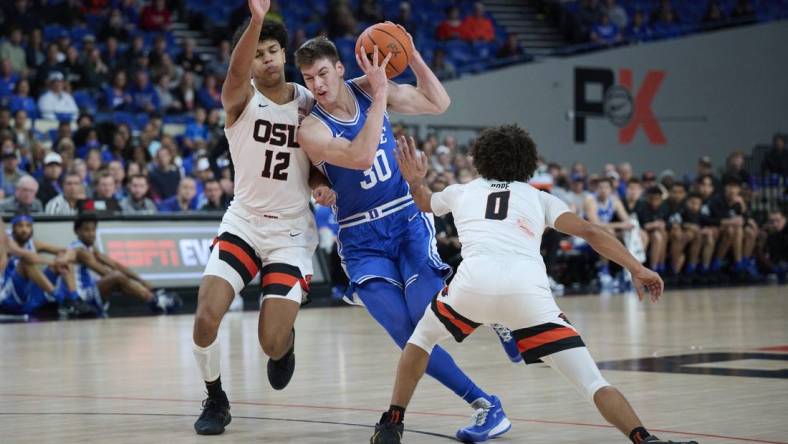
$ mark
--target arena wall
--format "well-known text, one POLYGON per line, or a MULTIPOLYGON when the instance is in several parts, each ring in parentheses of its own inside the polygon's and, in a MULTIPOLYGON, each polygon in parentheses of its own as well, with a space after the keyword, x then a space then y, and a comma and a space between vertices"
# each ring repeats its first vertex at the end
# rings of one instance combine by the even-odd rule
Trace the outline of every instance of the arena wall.
POLYGON ((722 165, 727 154, 735 150, 749 150, 754 144, 768 142, 774 132, 788 130, 788 20, 687 37, 676 40, 631 46, 508 68, 476 76, 468 76, 446 84, 453 101, 451 108, 442 116, 416 117, 404 116, 397 120, 424 127, 431 125, 488 126, 516 122, 531 130, 545 158, 567 165, 580 160, 596 171, 605 163, 629 160, 639 171, 671 168, 680 172, 694 170, 697 157, 710 154, 716 167, 722 165))

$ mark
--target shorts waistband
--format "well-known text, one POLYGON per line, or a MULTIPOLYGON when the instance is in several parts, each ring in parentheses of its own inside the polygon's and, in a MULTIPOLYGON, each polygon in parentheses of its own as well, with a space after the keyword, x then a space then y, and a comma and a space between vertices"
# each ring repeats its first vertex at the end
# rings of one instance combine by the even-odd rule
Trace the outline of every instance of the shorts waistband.
POLYGON ((303 212, 295 213, 283 213, 275 211, 261 211, 238 201, 232 201, 228 210, 233 209, 245 212, 252 216, 254 216, 266 219, 278 220, 282 219, 287 220, 300 219, 309 211, 308 206, 303 212))
POLYGON ((397 212, 414 204, 414 202, 411 195, 407 195, 376 207, 364 212, 357 213, 337 221, 341 229, 365 223, 376 220, 397 212))

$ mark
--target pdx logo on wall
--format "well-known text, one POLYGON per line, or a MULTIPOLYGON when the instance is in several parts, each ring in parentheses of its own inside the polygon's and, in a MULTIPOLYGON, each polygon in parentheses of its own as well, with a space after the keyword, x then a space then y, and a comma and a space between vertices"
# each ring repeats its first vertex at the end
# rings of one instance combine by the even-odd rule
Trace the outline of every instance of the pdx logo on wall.
POLYGON ((659 119, 654 114, 652 104, 659 91, 666 76, 666 71, 656 70, 648 70, 638 86, 634 84, 632 68, 619 68, 616 82, 616 74, 612 69, 602 68, 574 68, 574 110, 570 112, 570 118, 574 118, 574 139, 576 143, 585 143, 587 139, 587 119, 596 119, 605 118, 618 128, 618 139, 620 144, 630 144, 639 130, 642 129, 651 145, 665 145, 667 141, 659 119), (594 97, 588 91, 602 91, 594 97))

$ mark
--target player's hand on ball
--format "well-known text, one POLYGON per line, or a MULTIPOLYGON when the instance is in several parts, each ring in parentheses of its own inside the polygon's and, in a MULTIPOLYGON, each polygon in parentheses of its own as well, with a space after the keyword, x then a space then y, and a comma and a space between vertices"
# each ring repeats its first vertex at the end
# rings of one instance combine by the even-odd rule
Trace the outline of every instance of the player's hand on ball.
POLYGON ((412 52, 416 52, 415 44, 412 36, 402 25, 394 23, 390 21, 386 21, 385 23, 388 23, 394 25, 399 28, 402 32, 408 36, 410 43, 412 52))
POLYGON ((656 302, 662 294, 664 288, 664 284, 660 276, 655 272, 643 266, 638 269, 631 272, 634 287, 637 292, 639 300, 644 300, 644 286, 647 291, 652 302, 656 302))
POLYGON ((415 140, 411 137, 402 136, 397 141, 398 147, 396 154, 396 159, 399 165, 400 169, 402 175, 408 183, 413 183, 423 179, 426 175, 428 168, 428 163, 427 156, 416 150, 415 140))
POLYGON ((363 52, 356 53, 356 59, 359 66, 366 75, 373 93, 373 98, 386 98, 388 89, 388 79, 386 73, 386 67, 392 56, 390 52, 381 62, 379 59, 380 52, 377 46, 374 46, 372 63, 363 52))
POLYGON ((248 0, 248 5, 253 19, 256 20, 262 21, 270 8, 270 0, 248 0))
POLYGON ((325 186, 318 186, 312 193, 313 197, 318 204, 328 207, 333 206, 336 202, 336 193, 331 189, 325 186))

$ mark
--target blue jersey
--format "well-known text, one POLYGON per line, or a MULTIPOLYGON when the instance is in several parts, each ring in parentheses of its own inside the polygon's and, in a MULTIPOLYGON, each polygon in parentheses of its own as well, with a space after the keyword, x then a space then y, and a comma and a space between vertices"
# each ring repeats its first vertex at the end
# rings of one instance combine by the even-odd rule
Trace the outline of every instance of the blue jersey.
POLYGON ((597 215, 600 223, 609 223, 613 220, 615 213, 613 202, 612 198, 608 197, 607 201, 605 203, 601 203, 597 200, 597 215))
MULTIPOLYGON (((107 305, 103 301, 101 297, 97 286, 97 282, 91 269, 87 266, 77 262, 74 267, 74 275, 76 283, 76 294, 84 301, 92 304, 101 312, 106 311, 107 305)), ((69 245, 69 249, 81 249, 93 254, 93 247, 88 246, 79 240, 75 240, 69 245)))
MULTIPOLYGON (((37 285, 17 272, 21 259, 16 256, 10 256, 4 273, 2 287, 0 287, 0 306, 6 311, 14 313, 31 313, 46 303, 54 301, 52 296, 44 293, 37 285)), ((34 252, 36 251, 34 242, 31 237, 21 248, 34 252)), ((48 278, 53 278, 48 268, 45 273, 48 278)))
MULTIPOLYGON (((385 115, 379 143, 372 167, 365 171, 344 168, 324 162, 318 165, 330 182, 337 195, 335 210, 339 227, 338 244, 343 266, 352 284, 351 288, 372 279, 382 279, 403 289, 417 277, 424 267, 428 266, 446 276, 450 273, 450 268, 442 262, 437 252, 432 216, 419 211, 410 194, 408 185, 400 173, 395 156, 396 144, 388 115, 385 115)), ((353 98, 356 106, 356 112, 352 120, 343 121, 331 115, 318 104, 313 108, 312 115, 320 121, 331 131, 333 136, 353 140, 363 128, 368 110, 372 102, 371 97, 351 80, 344 83, 353 98)), ((442 283, 436 281, 433 293, 440 290, 442 283)))
MULTIPOLYGON (((375 158, 372 167, 365 171, 355 170, 324 163, 318 165, 332 184, 332 189, 337 193, 337 218, 340 223, 351 216, 368 211, 387 203, 401 199, 403 204, 408 200, 413 203, 409 196, 409 188, 399 170, 394 153, 396 143, 387 114, 384 118, 383 129, 375 158)), ((331 131, 333 136, 353 140, 362 129, 366 121, 367 112, 372 102, 371 97, 350 79, 344 83, 356 102, 356 113, 353 119, 347 121, 339 119, 331 115, 318 104, 312 109, 312 115, 326 125, 331 131)))

